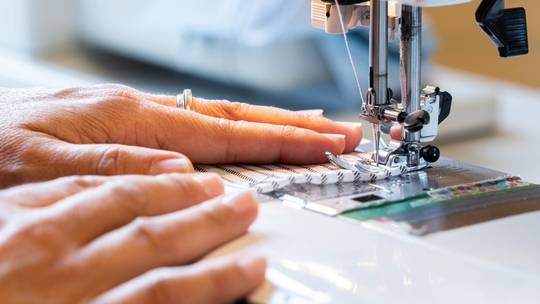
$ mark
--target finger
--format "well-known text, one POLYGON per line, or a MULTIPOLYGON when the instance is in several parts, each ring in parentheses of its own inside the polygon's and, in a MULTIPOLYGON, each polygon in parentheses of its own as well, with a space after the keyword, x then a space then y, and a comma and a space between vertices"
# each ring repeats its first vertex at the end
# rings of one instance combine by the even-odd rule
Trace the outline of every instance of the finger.
POLYGON ((162 117, 159 123, 153 124, 149 132, 158 137, 156 141, 162 144, 161 148, 181 152, 197 163, 232 163, 236 162, 253 163, 267 163, 278 162, 302 164, 319 163, 326 162, 325 152, 342 154, 345 146, 345 139, 343 134, 322 134, 311 130, 289 126, 279 126, 270 124, 220 119, 188 111, 184 111, 160 106, 156 106, 154 115, 162 117))
POLYGON ((231 303, 246 296, 264 281, 266 265, 265 259, 258 257, 246 257, 237 258, 222 258, 217 260, 199 263, 193 266, 185 267, 157 269, 118 287, 98 298, 94 303, 225 303, 231 303))
POLYGON ((362 130, 359 124, 353 124, 336 122, 319 115, 311 115, 311 113, 290 111, 274 107, 252 105, 245 103, 222 101, 215 101, 195 99, 191 107, 198 112, 207 115, 236 121, 240 120, 281 125, 288 125, 312 130, 321 133, 340 134, 345 135, 346 145, 344 152, 348 153, 354 150, 360 142, 362 135, 362 130))
POLYGON ((34 160, 33 164, 47 166, 47 170, 33 170, 38 175, 43 174, 42 178, 52 178, 60 176, 73 175, 122 175, 131 174, 154 175, 169 173, 182 173, 193 172, 193 167, 190 161, 183 155, 179 153, 142 147, 114 144, 90 144, 82 145, 66 143, 58 140, 50 140, 46 145, 42 145, 38 149, 38 157, 45 159, 40 162, 34 160))
POLYGON ((402 127, 399 125, 395 125, 397 126, 392 126, 390 132, 390 137, 395 140, 401 140, 402 138, 402 127))
MULTIPOLYGON (((199 140, 194 129, 185 128, 187 132, 180 132, 184 125, 183 121, 177 119, 172 126, 170 118, 154 111, 154 117, 148 114, 155 108, 150 100, 162 105, 169 105, 168 110, 173 110, 177 113, 188 112, 171 108, 172 97, 161 97, 141 92, 128 87, 117 85, 108 85, 94 88, 106 92, 111 95, 129 100, 129 104, 137 114, 130 121, 136 125, 127 137, 125 132, 113 132, 113 135, 109 134, 111 142, 149 147, 165 146, 169 143, 161 141, 165 136, 175 137, 175 141, 190 139, 197 141, 199 140), (155 130, 153 135, 147 130, 160 123, 166 127, 155 130), (149 120, 153 124, 148 124, 149 120)), ((332 152, 340 154, 344 151, 349 152, 353 150, 359 142, 361 137, 361 130, 358 126, 354 126, 333 122, 321 116, 298 113, 269 107, 257 107, 244 104, 223 102, 217 101, 215 107, 211 107, 205 113, 211 114, 216 112, 216 117, 225 118, 215 111, 219 110, 231 117, 225 121, 243 120, 278 125, 283 125, 274 131, 279 132, 279 128, 284 129, 287 137, 287 132, 295 132, 291 125, 301 129, 308 129, 320 133, 336 134, 345 136, 345 149, 336 149, 335 144, 341 144, 334 139, 333 147, 319 154, 315 160, 311 159, 306 162, 311 163, 325 161, 324 152, 332 152), (235 111, 235 105, 242 109, 241 111, 235 111), (310 121, 312 116, 316 121, 310 121)), ((316 136, 301 138, 295 140, 309 139, 306 145, 314 144, 313 140, 317 139, 316 136)), ((196 99, 192 107, 197 111, 198 103, 196 99)), ((320 135, 318 139, 319 143, 324 136, 320 135)), ((197 151, 206 148, 197 146, 197 151)), ((268 158, 264 158, 261 162, 267 162, 268 158)), ((297 162, 299 157, 295 158, 292 162, 297 162)), ((190 159, 195 155, 189 154, 190 159)), ((176 149, 171 149, 175 151, 184 151, 176 149)), ((195 125, 201 124, 194 121, 195 125)), ((300 157, 301 161, 305 157, 300 157)))
POLYGON ((96 176, 70 176, 46 182, 28 184, 21 186, 10 188, 0 192, 0 201, 4 202, 8 202, 17 206, 18 207, 23 207, 32 208, 48 206, 62 199, 80 192, 84 190, 94 188, 101 185, 111 178, 96 176))
MULTIPOLYGON (((359 124, 355 123, 345 123, 333 121, 322 116, 321 110, 303 111, 290 111, 274 107, 251 105, 246 103, 232 102, 221 100, 207 100, 200 98, 194 98, 191 106, 192 110, 205 115, 237 121, 241 120, 264 123, 282 125, 288 125, 312 130, 321 133, 340 134, 345 135, 346 141, 345 153, 352 152, 358 145, 362 137, 362 130, 359 124)), ((154 95, 146 97, 164 105, 175 105, 175 98, 171 97, 154 95)))
POLYGON ((110 233, 89 244, 80 251, 75 260, 82 264, 84 273, 88 273, 88 282, 93 282, 89 288, 93 288, 98 293, 156 267, 184 264, 199 258, 213 249, 245 233, 257 214, 257 204, 253 196, 249 193, 243 193, 218 199, 192 207, 186 210, 155 217, 142 218, 119 230, 110 233), (129 254, 136 251, 137 255, 129 254))
POLYGON ((320 109, 307 109, 309 110, 304 110, 294 111, 297 113, 310 116, 324 116, 324 110, 320 109))
POLYGON ((135 176, 122 178, 105 184, 98 188, 69 197, 55 204, 52 214, 65 229, 74 241, 83 244, 103 234, 116 228, 127 224, 139 216, 149 216, 162 214, 179 210, 207 200, 222 194, 224 190, 223 181, 215 174, 195 174, 185 175, 173 174, 155 177, 135 176))

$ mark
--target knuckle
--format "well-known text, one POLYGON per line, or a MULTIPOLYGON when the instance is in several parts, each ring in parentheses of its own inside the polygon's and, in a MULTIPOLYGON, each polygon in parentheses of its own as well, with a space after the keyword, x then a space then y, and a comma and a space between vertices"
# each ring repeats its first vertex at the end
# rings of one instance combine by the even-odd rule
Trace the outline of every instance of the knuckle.
POLYGON ((295 117, 298 121, 308 121, 314 118, 314 116, 309 114, 310 113, 304 112, 297 112, 293 113, 295 117))
POLYGON ((222 144, 224 152, 222 158, 220 162, 224 163, 235 162, 236 156, 232 152, 232 137, 234 137, 235 127, 232 121, 228 119, 224 118, 219 118, 217 122, 218 130, 218 136, 222 138, 223 142, 222 144))
POLYGON ((153 270, 148 273, 149 281, 150 282, 147 291, 151 303, 173 303, 177 301, 177 299, 174 299, 169 281, 169 277, 170 271, 166 268, 158 268, 153 270))
POLYGON ((57 180, 59 184, 65 184, 75 189, 83 189, 88 187, 94 184, 91 179, 87 176, 76 175, 74 176, 62 177, 57 180))
POLYGON ((109 188, 110 195, 115 198, 115 200, 119 207, 130 214, 130 215, 137 216, 149 214, 150 204, 151 204, 149 195, 145 189, 145 184, 134 180, 127 182, 115 182, 110 185, 109 188))
POLYGON ((230 276, 226 275, 235 270, 233 269, 229 269, 225 270, 219 269, 216 267, 211 267, 207 270, 207 274, 209 278, 209 288, 211 292, 215 298, 221 298, 225 294, 226 294, 229 287, 232 283, 230 279, 230 276))
POLYGON ((230 120, 225 118, 219 118, 217 119, 217 123, 218 129, 220 134, 227 135, 231 134, 234 130, 233 123, 234 122, 230 120))
POLYGON ((203 221, 208 224, 213 226, 220 227, 227 227, 231 220, 235 218, 236 214, 232 207, 225 204, 215 204, 207 208, 203 208, 202 213, 203 221))
POLYGON ((142 98, 140 93, 136 90, 127 86, 118 84, 107 84, 100 87, 101 98, 96 99, 96 106, 101 107, 104 109, 128 109, 131 111, 136 111, 140 107, 142 98))
POLYGON ((246 113, 250 111, 251 106, 249 104, 238 102, 224 102, 220 104, 222 109, 225 113, 226 117, 230 117, 230 118, 235 120, 242 116, 246 113))
POLYGON ((282 125, 284 126, 280 126, 280 133, 283 139, 284 138, 288 138, 294 136, 298 129, 296 127, 288 125, 282 125))
POLYGON ((168 256, 170 252, 174 252, 173 251, 172 245, 168 244, 168 242, 163 240, 161 236, 154 227, 153 221, 147 217, 140 217, 133 221, 131 225, 132 236, 133 240, 144 245, 153 255, 159 257, 163 257, 168 256))
POLYGON ((128 86, 120 84, 109 84, 105 86, 107 93, 113 96, 117 97, 121 97, 129 99, 138 99, 139 96, 138 91, 128 86))
POLYGON ((72 243, 65 238, 65 233, 59 223, 52 218, 43 218, 38 220, 34 220, 20 226, 14 236, 14 241, 24 247, 23 243, 26 243, 30 248, 38 244, 47 244, 47 246, 41 249, 42 258, 44 261, 56 259, 61 256, 62 252, 67 249, 72 243))
POLYGON ((170 188, 174 188, 176 193, 180 193, 184 197, 190 198, 191 197, 196 197, 200 192, 204 190, 200 183, 195 180, 194 176, 184 174, 174 173, 175 174, 162 175, 158 176, 155 180, 161 180, 168 183, 164 185, 170 188))
POLYGON ((120 148, 116 147, 108 147, 101 153, 97 160, 95 170, 96 174, 101 175, 112 175, 119 174, 123 173, 122 163, 123 153, 120 148))
POLYGON ((71 96, 76 95, 80 93, 82 89, 81 88, 73 87, 71 88, 65 88, 54 91, 52 95, 57 98, 66 98, 71 96))

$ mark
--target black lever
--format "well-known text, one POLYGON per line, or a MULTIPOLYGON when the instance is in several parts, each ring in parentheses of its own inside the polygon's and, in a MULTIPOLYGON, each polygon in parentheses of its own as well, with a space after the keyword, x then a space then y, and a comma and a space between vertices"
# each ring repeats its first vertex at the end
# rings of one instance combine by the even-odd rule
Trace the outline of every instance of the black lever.
POLYGON ((424 125, 429 124, 430 120, 430 116, 429 113, 424 110, 420 110, 412 113, 408 114, 404 120, 403 125, 404 128, 410 132, 414 133, 419 131, 422 129, 424 125))
POLYGON ((476 22, 497 46, 501 57, 508 57, 528 54, 528 41, 526 15, 525 9, 521 7, 517 8, 505 9, 505 4, 504 0, 483 0, 476 12, 476 22))
POLYGON ((440 92, 440 110, 438 119, 438 123, 441 124, 449 115, 451 110, 452 104, 452 100, 453 98, 451 94, 447 92, 440 92))

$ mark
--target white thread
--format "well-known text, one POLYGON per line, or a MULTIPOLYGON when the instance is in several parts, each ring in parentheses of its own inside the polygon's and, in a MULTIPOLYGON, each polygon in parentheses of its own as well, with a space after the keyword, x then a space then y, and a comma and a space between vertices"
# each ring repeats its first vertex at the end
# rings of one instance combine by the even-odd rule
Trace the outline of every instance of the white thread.
POLYGON ((332 164, 321 166, 317 165, 303 166, 282 165, 289 170, 282 170, 278 172, 273 166, 237 166, 233 165, 215 166, 206 166, 202 165, 196 167, 197 171, 206 172, 214 172, 220 174, 224 180, 238 188, 243 189, 251 189, 261 193, 267 193, 278 190, 293 184, 310 184, 314 185, 335 184, 340 184, 350 182, 371 182, 401 175, 406 171, 405 167, 388 167, 382 166, 376 167, 371 164, 371 160, 365 157, 365 154, 356 152, 349 155, 343 156, 349 162, 353 162, 358 164, 357 170, 346 170, 332 164))
POLYGON ((364 104, 364 96, 362 92, 362 88, 360 83, 359 78, 353 58, 348 39, 347 34, 347 30, 345 27, 341 11, 341 8, 338 0, 335 0, 337 10, 341 28, 343 33, 344 40, 350 63, 351 64, 355 79, 356 83, 360 96, 362 104, 364 104))

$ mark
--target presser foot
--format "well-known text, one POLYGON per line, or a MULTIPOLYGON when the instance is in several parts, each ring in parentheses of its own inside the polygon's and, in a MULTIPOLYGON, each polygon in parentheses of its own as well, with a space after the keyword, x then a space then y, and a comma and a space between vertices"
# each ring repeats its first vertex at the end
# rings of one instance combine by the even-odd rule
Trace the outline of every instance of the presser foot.
POLYGON ((326 156, 329 162, 342 169, 355 171, 362 172, 372 173, 387 172, 391 172, 390 169, 398 169, 403 173, 407 171, 404 166, 395 166, 391 168, 386 166, 377 166, 375 162, 368 158, 363 158, 356 160, 352 161, 344 157, 335 155, 330 152, 326 152, 326 156))
POLYGON ((440 157, 440 151, 437 147, 430 145, 422 147, 418 143, 392 142, 389 145, 383 144, 379 150, 378 158, 375 154, 372 154, 371 161, 375 164, 377 164, 389 167, 396 167, 405 166, 408 172, 418 171, 429 167, 430 163, 436 162, 440 157))

